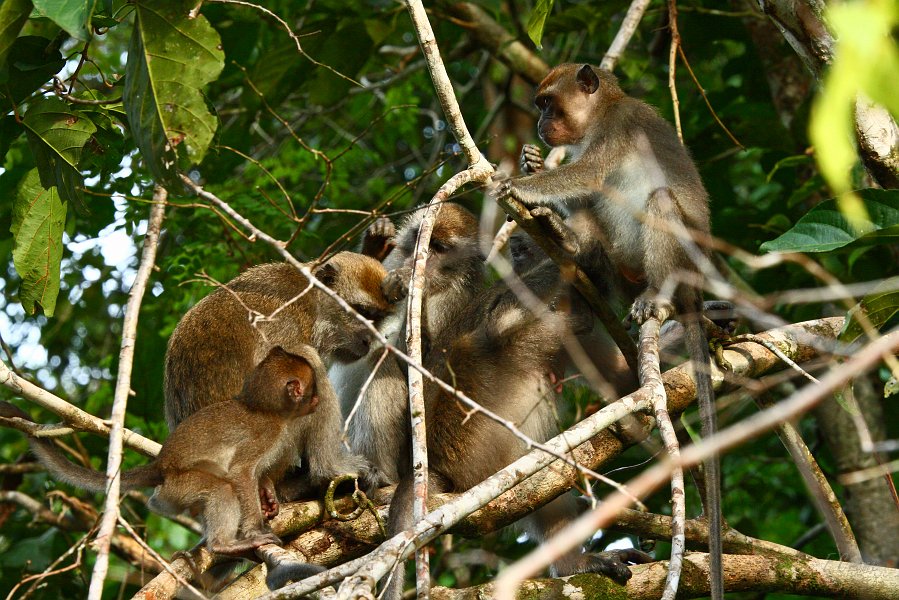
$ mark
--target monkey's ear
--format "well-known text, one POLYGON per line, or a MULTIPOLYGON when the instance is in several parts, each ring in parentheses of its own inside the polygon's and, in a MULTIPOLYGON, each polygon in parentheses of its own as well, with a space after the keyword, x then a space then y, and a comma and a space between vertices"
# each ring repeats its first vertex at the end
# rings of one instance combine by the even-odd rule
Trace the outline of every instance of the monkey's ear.
POLYGON ((298 379, 292 378, 285 383, 285 391, 289 400, 295 403, 299 402, 304 396, 306 388, 305 383, 298 379))
POLYGON ((338 270, 332 263, 326 263, 314 272, 315 277, 325 285, 332 288, 336 282, 338 274, 338 270))
POLYGON ((584 64, 578 71, 576 77, 576 81, 581 89, 588 94, 593 94, 598 90, 600 83, 599 77, 598 76, 590 65, 584 64))

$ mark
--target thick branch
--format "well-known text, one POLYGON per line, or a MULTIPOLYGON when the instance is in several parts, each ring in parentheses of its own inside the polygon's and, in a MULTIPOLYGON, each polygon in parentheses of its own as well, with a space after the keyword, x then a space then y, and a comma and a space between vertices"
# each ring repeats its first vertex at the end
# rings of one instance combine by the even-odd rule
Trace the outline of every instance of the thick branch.
MULTIPOLYGON (((760 556, 730 555, 722 557, 726 571, 725 592, 751 591, 756 594, 779 593, 848 599, 887 600, 894 598, 899 587, 899 570, 873 566, 851 564, 799 556, 789 559, 760 556)), ((667 560, 631 567, 633 575, 624 589, 602 575, 585 574, 559 579, 544 579, 532 580, 516 596, 521 600, 538 597, 544 600, 584 598, 616 598, 632 600, 657 600, 661 595, 668 567, 667 560)), ((693 598, 709 596, 709 563, 707 554, 692 553, 685 558, 684 573, 677 598, 693 598)), ((493 583, 459 590, 435 588, 432 594, 433 600, 472 600, 497 597, 497 586, 493 583)))

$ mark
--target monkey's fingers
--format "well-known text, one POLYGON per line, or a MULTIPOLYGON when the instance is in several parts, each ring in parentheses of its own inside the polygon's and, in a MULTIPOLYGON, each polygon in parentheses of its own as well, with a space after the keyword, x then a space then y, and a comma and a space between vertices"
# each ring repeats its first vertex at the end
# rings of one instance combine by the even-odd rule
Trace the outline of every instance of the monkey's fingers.
POLYGON ((243 538, 227 542, 214 542, 209 546, 209 550, 216 554, 246 558, 251 558, 254 553, 255 549, 268 544, 282 545, 282 541, 273 532, 258 532, 249 534, 243 538))
POLYGON ((261 508, 264 516, 268 521, 276 517, 280 511, 280 504, 272 491, 261 486, 259 490, 261 508))
POLYGON ((617 550, 592 554, 585 556, 585 566, 584 571, 602 574, 608 577, 620 585, 625 585, 633 575, 617 550))
POLYGON ((538 146, 531 144, 527 144, 522 147, 519 163, 521 172, 526 175, 536 173, 544 169, 544 161, 541 150, 538 146))
POLYGON ((627 319, 641 325, 651 318, 656 318, 660 323, 664 323, 673 313, 673 306, 671 302, 659 297, 655 291, 648 290, 644 292, 634 301, 627 319))
POLYGON ((396 232, 394 224, 387 217, 379 217, 368 228, 363 239, 361 253, 381 261, 390 253, 396 245, 394 239, 396 232))
POLYGON ((400 267, 400 268, 390 271, 381 283, 382 292, 389 302, 395 303, 404 298, 407 297, 409 289, 409 282, 411 275, 411 267, 400 267))

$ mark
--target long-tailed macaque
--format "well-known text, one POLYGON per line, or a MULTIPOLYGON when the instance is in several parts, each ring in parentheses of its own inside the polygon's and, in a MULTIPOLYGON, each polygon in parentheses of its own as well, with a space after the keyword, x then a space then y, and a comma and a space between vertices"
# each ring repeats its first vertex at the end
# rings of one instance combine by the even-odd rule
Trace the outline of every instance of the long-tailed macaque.
MULTIPOLYGON (((121 473, 122 490, 156 486, 148 507, 161 514, 174 515, 186 511, 203 519, 206 545, 212 553, 244 557, 260 545, 281 543, 265 521, 276 516, 279 508, 274 486, 302 450, 319 432, 320 425, 315 418, 315 409, 338 403, 316 350, 307 346, 297 346, 298 356, 275 346, 252 371, 234 399, 203 408, 184 419, 165 441, 157 458, 149 464, 121 473)), ((33 452, 44 466, 59 480, 98 493, 105 492, 108 482, 105 474, 70 462, 50 440, 31 437, 29 441, 33 452)), ((0 412, 7 416, 30 417, 13 405, 3 403, 0 412)), ((327 433, 337 444, 337 430, 327 433)))
MULTIPOLYGON (((679 224, 704 235, 710 232, 708 198, 696 167, 671 126, 648 105, 624 94, 612 74, 586 65, 564 64, 552 69, 537 89, 535 103, 540 112, 538 134, 550 146, 566 146, 571 160, 561 166, 502 183, 498 194, 509 195, 530 207, 549 206, 566 214, 575 207, 590 207, 601 225, 608 254, 622 278, 643 288, 631 304, 630 317, 640 325, 651 316, 663 321, 675 311, 686 325, 688 348, 693 360, 704 438, 713 435, 717 428, 707 343, 701 325, 702 291, 680 284, 670 301, 659 294, 679 270, 699 274, 696 265, 670 225, 679 224)), ((723 597, 721 554, 720 466, 717 456, 706 461, 706 514, 709 519, 713 600, 723 597)))
MULTIPOLYGON (((540 299, 542 308, 533 314, 506 283, 498 282, 469 302, 464 311, 432 343, 424 365, 436 375, 486 408, 512 423, 534 440, 543 442, 560 432, 553 391, 558 382, 552 374, 564 371, 563 336, 584 335, 593 325, 594 316, 585 301, 561 280, 559 269, 546 259, 522 275, 522 282, 540 299)), ((525 444, 502 425, 469 408, 428 379, 424 386, 429 468, 429 494, 466 491, 528 452, 525 444)), ((581 572, 601 572, 622 583, 632 575, 622 560, 645 561, 650 557, 631 552, 600 555, 573 551, 559 558, 552 567, 553 574, 566 575, 581 572)), ((527 529, 538 540, 545 539, 562 529, 581 512, 573 495, 567 493, 541 507, 527 519, 527 529)), ((399 483, 390 507, 390 530, 392 534, 412 527, 412 480, 407 471, 399 483)), ((403 589, 402 564, 393 574, 385 599, 398 599, 403 589)))
MULTIPOLYGON (((287 263, 269 263, 249 269, 205 298, 185 314, 171 336, 166 356, 165 375, 165 415, 171 430, 188 416, 206 406, 226 401, 239 392, 244 378, 274 345, 280 345, 290 353, 307 344, 315 348, 326 362, 358 360, 369 352, 371 333, 333 299, 310 284, 303 274, 287 263)), ((314 270, 314 275, 362 315, 378 323, 392 308, 381 288, 387 270, 371 257, 342 251, 314 270)), ((342 473, 367 476, 368 463, 362 457, 349 453, 340 441, 341 417, 339 402, 321 404, 314 416, 315 432, 304 446, 303 462, 309 464, 309 476, 302 481, 316 489, 342 473)), ((301 492, 285 488, 284 493, 292 499, 301 492)))
MULTIPOLYGON (((349 425, 349 439, 352 450, 363 455, 373 464, 376 482, 382 485, 396 483, 408 460, 407 443, 409 426, 406 366, 392 355, 386 358, 371 381, 363 398, 359 400, 361 390, 384 352, 379 344, 365 357, 354 363, 333 365, 330 374, 346 416, 359 403, 349 425)), ((434 224, 430 245, 431 252, 426 267, 422 325, 425 342, 439 336, 456 319, 460 311, 484 286, 485 269, 479 244, 477 219, 468 210, 457 204, 445 203, 441 207, 434 224)), ((392 345, 405 350, 406 302, 397 302, 407 294, 417 234, 423 213, 419 210, 405 221, 393 241, 394 247, 383 262, 389 272, 382 285, 389 299, 398 303, 397 310, 382 322, 379 328, 392 345)), ((375 234, 382 237, 386 226, 378 220, 375 234)))

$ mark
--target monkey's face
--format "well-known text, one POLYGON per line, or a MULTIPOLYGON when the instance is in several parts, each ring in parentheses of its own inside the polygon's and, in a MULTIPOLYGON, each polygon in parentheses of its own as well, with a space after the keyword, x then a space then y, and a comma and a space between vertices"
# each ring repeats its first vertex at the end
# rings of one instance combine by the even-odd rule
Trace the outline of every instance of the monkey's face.
MULTIPOLYGON (((484 259, 481 253, 479 241, 479 228, 477 218, 469 211, 460 205, 452 203, 444 203, 435 221, 430 242, 430 252, 427 264, 425 281, 429 294, 446 288, 465 276, 477 272, 484 259)), ((412 267, 415 257, 415 248, 418 231, 424 211, 418 211, 404 223, 397 237, 397 245, 383 263, 388 270, 412 267)))
MULTIPOLYGON (((393 308, 382 292, 381 284, 386 274, 384 266, 373 258, 350 252, 342 252, 332 258, 316 272, 316 276, 362 316, 377 326, 383 318, 392 312, 393 308)), ((368 354, 373 336, 367 326, 345 310, 332 298, 322 295, 313 334, 321 354, 341 362, 353 362, 368 354)))
POLYGON ((535 99, 535 104, 540 113, 538 124, 538 135, 549 147, 578 145, 584 138, 596 111, 596 105, 600 98, 600 76, 588 65, 563 64, 553 69, 539 85, 535 99))

